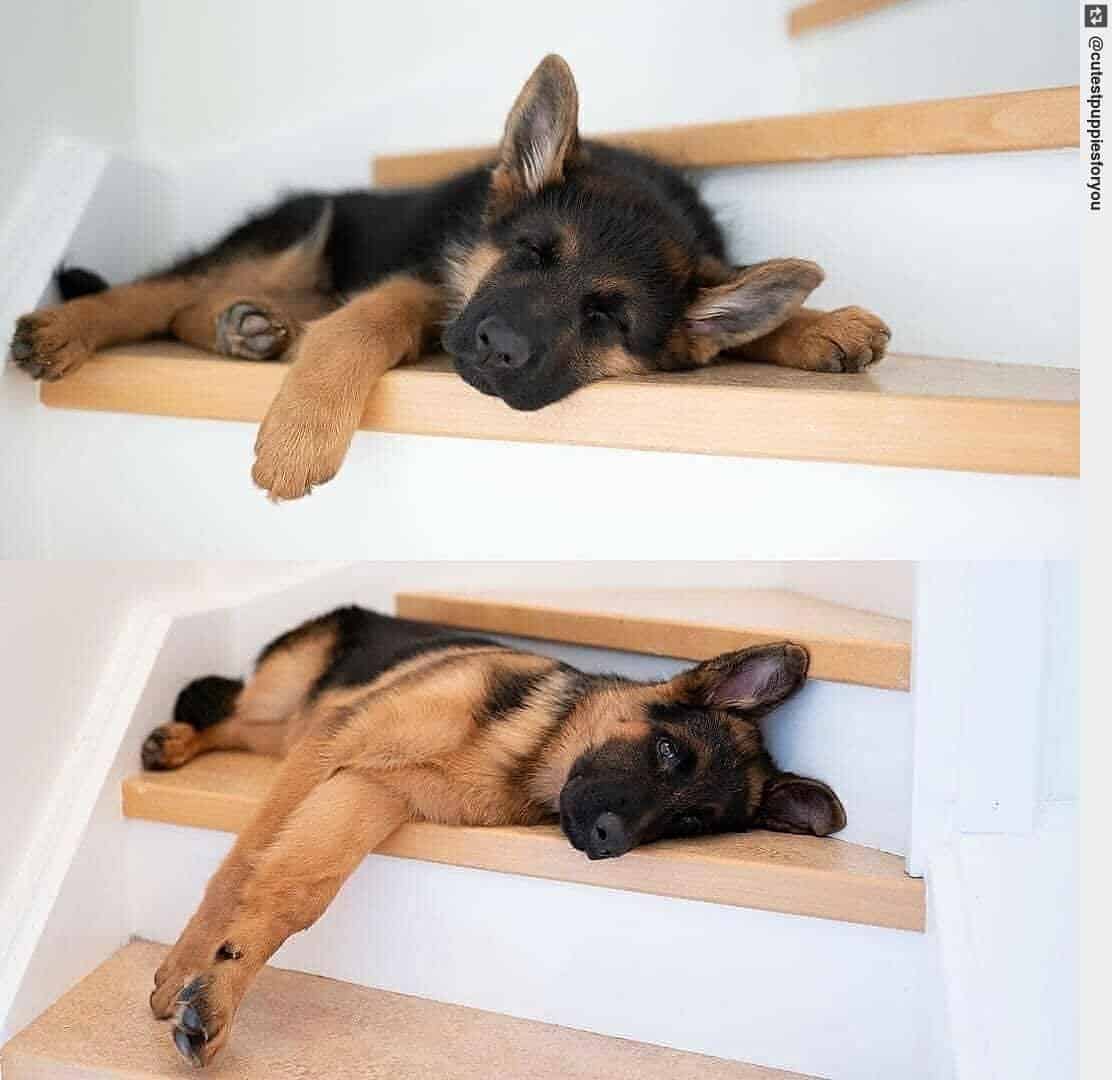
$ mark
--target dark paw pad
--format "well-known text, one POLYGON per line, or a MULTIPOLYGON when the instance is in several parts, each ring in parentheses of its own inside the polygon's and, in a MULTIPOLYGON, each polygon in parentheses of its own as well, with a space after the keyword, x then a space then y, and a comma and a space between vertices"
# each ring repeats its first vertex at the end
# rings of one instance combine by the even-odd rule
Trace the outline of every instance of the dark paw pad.
POLYGON ((217 323, 217 345, 219 352, 249 360, 267 360, 279 355, 289 344, 290 330, 284 321, 258 305, 248 302, 237 302, 225 310, 220 316, 217 323))
POLYGON ((203 979, 198 977, 185 987, 178 996, 173 1035, 174 1044, 185 1059, 199 1068, 205 1064, 202 1053, 210 1038, 206 992, 207 988, 203 979))
POLYGON ((38 357, 34 342, 34 328, 31 318, 25 316, 17 320, 10 350, 14 362, 31 377, 37 379, 42 377, 49 370, 45 358, 38 357))
POLYGON ((167 768, 164 758, 165 734, 161 729, 156 729, 147 737, 142 746, 141 753, 142 764, 145 769, 154 771, 163 770, 167 768))

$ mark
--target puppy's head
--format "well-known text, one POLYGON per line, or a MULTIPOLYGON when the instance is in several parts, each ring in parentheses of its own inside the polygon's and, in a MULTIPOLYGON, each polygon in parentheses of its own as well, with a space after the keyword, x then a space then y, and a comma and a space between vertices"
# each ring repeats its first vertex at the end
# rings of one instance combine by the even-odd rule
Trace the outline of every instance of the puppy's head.
POLYGON ((441 338, 465 381, 519 409, 536 409, 564 397, 581 385, 607 376, 691 366, 770 331, 796 309, 823 277, 818 266, 801 260, 779 260, 737 270, 705 254, 695 215, 678 208, 687 196, 642 173, 627 156, 599 144, 583 144, 577 130, 578 94, 567 62, 552 54, 539 64, 511 110, 491 178, 483 230, 477 239, 448 252, 446 266, 451 318, 441 338))
POLYGON ((619 856, 637 845, 660 839, 760 828, 822 836, 841 830, 847 821, 837 795, 823 782, 778 771, 765 749, 757 720, 796 692, 805 682, 809 654, 799 646, 785 643, 724 654, 688 670, 665 683, 647 687, 636 684, 614 689, 597 708, 608 714, 593 725, 592 743, 575 758, 560 794, 560 822, 570 842, 593 859, 619 856))

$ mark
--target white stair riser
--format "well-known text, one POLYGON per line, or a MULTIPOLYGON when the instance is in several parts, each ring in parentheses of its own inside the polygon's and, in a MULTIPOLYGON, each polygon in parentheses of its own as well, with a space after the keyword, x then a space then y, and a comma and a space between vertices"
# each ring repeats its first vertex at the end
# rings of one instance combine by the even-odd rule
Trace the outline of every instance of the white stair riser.
MULTIPOLYGON (((919 1054, 927 1010, 926 937, 918 934, 519 877, 372 855, 347 884, 320 923, 282 947, 276 964, 367 985, 690 1050, 848 1080, 893 1076, 916 1078, 929 1076, 919 1054)), ((165 943, 175 940, 232 839, 226 834, 134 821, 127 828, 132 933, 165 943)))
POLYGON ((815 307, 859 304, 879 312, 893 329, 892 347, 900 352, 1071 367, 1079 366, 1079 302, 1076 270, 1081 252, 1074 193, 1079 158, 1076 149, 1017 153, 950 155, 737 168, 712 174, 702 183, 705 195, 729 230, 732 256, 743 264, 787 255, 810 258, 824 267, 828 278, 812 298, 815 307))
POLYGON ((52 481, 34 511, 42 546, 11 547, 10 555, 52 558, 115 558, 123 547, 135 558, 176 558, 187 535, 195 558, 442 559, 445 531, 450 532, 454 559, 501 559, 511 552, 528 552, 533 559, 673 559, 679 550, 699 559, 843 557, 917 559, 959 549, 968 558, 996 558, 1003 549, 1016 558, 1069 557, 1077 551, 1079 486, 1076 480, 768 460, 358 433, 339 476, 307 499, 281 507, 280 518, 249 480, 256 425, 45 409, 38 411, 39 473, 52 481), (103 515, 104 477, 112 476, 115 491, 136 493, 115 501, 110 519, 103 515), (220 507, 220 520, 198 530, 199 508, 220 507), (662 508, 664 492, 684 492, 682 508, 662 508), (498 521, 497 530, 469 528, 473 521, 498 521), (76 521, 97 521, 96 531, 71 528, 76 521))

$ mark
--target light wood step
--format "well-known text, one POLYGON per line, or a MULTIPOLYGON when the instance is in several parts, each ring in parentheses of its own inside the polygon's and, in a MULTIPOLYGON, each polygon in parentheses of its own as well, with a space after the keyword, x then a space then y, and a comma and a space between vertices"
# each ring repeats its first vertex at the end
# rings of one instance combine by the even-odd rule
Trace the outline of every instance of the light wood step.
MULTIPOLYGON (((592 861, 573 849, 556 826, 520 827, 456 827, 419 823, 402 826, 378 850, 382 854, 562 881, 915 931, 924 929, 925 901, 923 881, 907 877, 901 857, 837 840, 756 831, 647 845, 616 859, 592 861)), ((142 772, 123 781, 123 811, 128 818, 236 832, 249 820, 272 783, 278 764, 272 759, 245 753, 224 752, 202 755, 179 770, 161 773, 142 772)))
MULTIPOLYGON (((512 441, 1021 474, 1077 476, 1079 468, 1079 373, 1071 370, 896 355, 864 374, 833 375, 738 363, 690 372, 605 380, 535 413, 515 412, 499 400, 479 394, 453 373, 446 358, 432 359, 387 373, 371 396, 360 426, 374 431, 512 441)), ((61 381, 42 384, 41 401, 53 407, 151 415, 259 422, 286 374, 283 365, 224 360, 172 343, 149 343, 107 350, 61 381)))
POLYGON ((395 603, 398 616, 461 628, 692 660, 704 660, 724 652, 787 639, 806 646, 811 654, 810 677, 906 691, 910 684, 911 622, 859 610, 787 590, 772 589, 602 588, 589 590, 490 590, 461 593, 413 592, 398 594, 395 603))
MULTIPOLYGON (((650 152, 666 160, 693 168, 931 154, 996 152, 1075 147, 1079 145, 1079 86, 1065 86, 1022 91, 724 122, 686 125, 596 136, 605 141, 650 152)), ((377 156, 372 163, 372 179, 378 187, 403 187, 429 183, 491 160, 495 147, 485 146, 377 156)))
MULTIPOLYGON (((611 1080, 617 1076, 653 1080, 791 1080, 795 1074, 377 990, 312 975, 265 968, 238 1012, 231 1040, 209 1073, 238 1080, 278 1080, 297 1077, 345 1080, 489 1080, 494 1077, 564 1080, 611 1080)), ((0 1052, 4 1080, 89 1080, 93 1077, 181 1077, 191 1073, 170 1042, 170 1024, 153 1019, 147 1004, 153 974, 167 949, 147 942, 133 942, 111 957, 14 1038, 0 1052)))
POLYGON ((788 25, 790 36, 796 37, 809 32, 861 17, 898 3, 904 3, 906 0, 811 0, 794 8, 789 12, 788 25))

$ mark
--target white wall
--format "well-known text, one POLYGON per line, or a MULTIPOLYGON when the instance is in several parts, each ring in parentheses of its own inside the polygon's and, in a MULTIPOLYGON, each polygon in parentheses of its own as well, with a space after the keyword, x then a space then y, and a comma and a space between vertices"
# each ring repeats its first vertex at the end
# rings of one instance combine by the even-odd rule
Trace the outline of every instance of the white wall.
POLYGON ((135 602, 156 588, 189 586, 197 581, 194 567, 184 563, 61 564, 0 562, 0 661, 5 695, 4 726, 5 753, 0 758, 0 816, 6 822, 0 842, 0 894, 6 884, 5 876, 34 830, 42 799, 81 725, 117 636, 135 602))
POLYGON ((123 148, 135 142, 135 65, 137 0, 99 0, 94 4, 71 3, 66 0, 37 0, 33 4, 8 0, 0 6, 0 40, 5 43, 5 57, 0 69, 0 112, 4 123, 3 146, 0 155, 0 231, 2 235, 9 204, 32 169, 46 139, 55 134, 82 136, 109 146, 123 148))
POLYGON ((556 5, 521 5, 510 0, 445 4, 426 0, 391 6, 340 0, 309 5, 296 0, 205 0, 185 6, 141 2, 138 47, 140 93, 137 142, 155 159, 190 170, 185 213, 189 240, 225 225, 232 207, 267 198, 284 185, 366 184, 371 151, 493 142, 500 134, 507 109, 534 65, 548 52, 559 51, 570 61, 580 84, 583 130, 598 131, 793 111, 798 93, 794 66, 787 50, 783 0, 740 5, 727 0, 700 3, 698 19, 684 6, 570 0, 556 5))
POLYGON ((850 20, 798 38, 794 52, 800 75, 800 108, 805 111, 887 104, 894 102, 1031 89, 1077 83, 1075 44, 1079 21, 1060 0, 1016 0, 1003 7, 992 0, 905 0, 860 19, 850 20))

